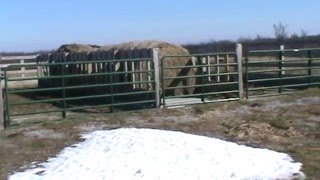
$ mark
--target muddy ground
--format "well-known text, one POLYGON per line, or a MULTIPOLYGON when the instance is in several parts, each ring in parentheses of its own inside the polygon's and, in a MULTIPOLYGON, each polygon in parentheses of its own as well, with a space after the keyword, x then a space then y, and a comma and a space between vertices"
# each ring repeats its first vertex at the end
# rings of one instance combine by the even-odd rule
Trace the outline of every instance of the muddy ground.
POLYGON ((295 160, 303 163, 303 170, 310 179, 320 179, 320 88, 314 88, 288 96, 275 97, 248 101, 239 101, 190 106, 184 108, 170 109, 159 109, 145 110, 137 112, 128 112, 112 114, 90 113, 77 113, 65 120, 59 121, 46 121, 45 117, 41 123, 31 124, 22 124, 9 128, 4 131, 0 131, 0 179, 5 179, 10 174, 28 167, 33 164, 47 160, 50 157, 54 156, 65 147, 81 141, 79 134, 102 129, 110 129, 122 127, 135 127, 152 128, 174 130, 214 137, 215 137, 255 147, 266 148, 290 154, 295 160))

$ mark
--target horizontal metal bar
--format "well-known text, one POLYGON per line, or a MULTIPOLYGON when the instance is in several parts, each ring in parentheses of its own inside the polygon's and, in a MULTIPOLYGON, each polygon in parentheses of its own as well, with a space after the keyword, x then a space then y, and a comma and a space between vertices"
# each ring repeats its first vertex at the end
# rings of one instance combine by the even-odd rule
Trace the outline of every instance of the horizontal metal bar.
POLYGON ((183 66, 173 66, 163 67, 164 70, 175 69, 191 68, 207 67, 211 67, 224 66, 234 66, 238 64, 236 63, 227 63, 223 64, 217 64, 203 65, 199 65, 183 66))
POLYGON ((235 93, 239 92, 238 90, 234 90, 232 91, 222 91, 218 92, 206 93, 200 93, 196 94, 184 95, 171 96, 167 96, 166 99, 182 98, 193 97, 198 97, 204 95, 204 96, 213 95, 225 94, 230 93, 235 93))
POLYGON ((237 93, 240 91, 238 90, 233 90, 231 91, 222 91, 218 92, 206 93, 203 95, 217 95, 222 94, 233 93, 237 93))
POLYGON ((12 71, 7 71, 7 75, 15 75, 30 74, 37 73, 37 70, 14 70, 12 71))
POLYGON ((7 105, 12 106, 16 106, 25 105, 34 104, 45 103, 49 103, 54 102, 61 101, 64 99, 62 98, 54 98, 54 99, 38 100, 34 101, 20 102, 10 103, 7 105))
POLYGON ((138 84, 142 84, 155 83, 155 81, 153 80, 149 80, 151 81, 138 81, 130 82, 116 83, 112 83, 113 86, 124 85, 138 84))
MULTIPOLYGON (((19 116, 32 115, 39 114, 52 113, 65 111, 62 109, 57 109, 55 110, 42 111, 34 112, 20 113, 15 113, 17 114, 13 113, 10 113, 10 116, 19 116)), ((12 111, 13 110, 9 111, 12 112, 12 111)))
POLYGON ((65 98, 66 101, 77 100, 91 99, 100 98, 106 97, 110 97, 113 95, 111 94, 104 94, 102 95, 95 95, 85 96, 71 97, 65 98))
MULTIPOLYGON (((191 101, 180 101, 173 103, 166 103, 165 106, 168 107, 181 106, 192 105, 199 104, 203 104, 198 102, 199 101, 195 102, 194 103, 191 99, 191 101), (183 104, 184 103, 186 104, 183 104)), ((209 100, 204 99, 206 100, 202 103, 212 103, 223 102, 232 101, 239 100, 239 98, 227 98, 229 99, 225 99, 209 100)))
POLYGON ((309 83, 299 84, 287 85, 283 85, 282 88, 295 87, 303 86, 307 86, 320 85, 320 82, 316 82, 314 83, 309 83))
POLYGON ((8 66, 5 68, 3 69, 6 69, 14 67, 26 67, 43 66, 60 66, 65 65, 86 64, 103 63, 112 63, 117 62, 115 63, 126 62, 130 62, 149 61, 153 62, 152 59, 153 58, 139 58, 135 59, 126 59, 102 60, 83 61, 78 61, 62 62, 44 63, 40 63, 33 65, 35 64, 25 64, 27 65, 20 64, 16 64, 8 66))
POLYGON ((109 84, 100 84, 86 85, 72 86, 59 87, 61 88, 62 91, 63 88, 67 90, 76 89, 91 88, 106 87, 108 87, 112 85, 108 83, 109 84))
POLYGON ((139 104, 148 103, 156 103, 156 100, 145 100, 143 101, 128 102, 120 103, 115 103, 114 106, 118 106, 131 105, 139 104))
POLYGON ((225 83, 219 83, 209 84, 199 85, 183 86, 171 87, 167 87, 165 88, 166 90, 177 89, 189 88, 204 87, 208 87, 213 86, 215 87, 223 85, 229 85, 238 84, 238 82, 227 82, 225 83))
POLYGON ((253 88, 248 88, 248 91, 254 91, 261 90, 272 89, 285 88, 292 87, 307 86, 320 85, 320 82, 314 82, 316 83, 311 83, 295 84, 290 85, 276 86, 263 87, 253 88))
POLYGON ((133 92, 121 93, 117 93, 111 94, 116 97, 117 96, 131 95, 146 94, 155 93, 155 91, 141 91, 137 92, 133 92))
MULTIPOLYGON (((89 88, 107 87, 112 85, 113 86, 124 85, 141 84, 153 83, 156 81, 137 81, 133 82, 128 82, 120 83, 116 83, 108 84, 110 83, 104 84, 95 84, 89 85, 71 86, 65 86, 64 88, 68 90, 72 89, 89 88)), ((38 92, 55 91, 62 90, 62 87, 56 87, 54 88, 46 88, 30 89, 24 90, 26 89, 18 90, 12 90, 8 89, 8 93, 12 94, 25 93, 38 92)))
POLYGON ((70 111, 75 110, 90 109, 106 107, 109 107, 113 105, 111 104, 105 104, 103 105, 87 106, 78 107, 72 108, 60 109, 44 111, 32 112, 24 113, 12 114, 9 115, 13 116, 21 116, 30 115, 39 114, 52 113, 57 112, 70 111))
POLYGON ((11 106, 27 105, 31 104, 46 103, 61 101, 66 100, 66 101, 75 100, 92 99, 105 97, 109 97, 113 96, 115 97, 117 96, 130 95, 145 94, 154 93, 154 91, 140 91, 142 92, 137 92, 119 93, 109 94, 99 95, 81 96, 76 97, 60 98, 48 99, 44 100, 40 100, 24 102, 9 103, 8 105, 11 106))
MULTIPOLYGON (((248 65, 253 64, 262 64, 271 63, 275 63, 284 62, 284 60, 270 60, 256 61, 250 61, 250 58, 247 62, 247 64, 250 64, 248 65)), ((302 60, 305 61, 307 60, 302 60)))
POLYGON ((184 57, 198 57, 209 56, 224 55, 236 55, 236 53, 234 52, 222 52, 220 53, 211 53, 199 54, 183 55, 173 55, 165 56, 161 59, 171 58, 184 57))
MULTIPOLYGON (((133 71, 117 72, 113 72, 99 73, 83 74, 75 74, 71 75, 55 76, 49 76, 49 78, 53 78, 58 77, 62 78, 62 77, 66 78, 83 77, 91 77, 105 75, 114 75, 125 74, 142 73, 150 73, 155 71, 153 70, 144 70, 142 71, 133 71)), ((45 77, 44 79, 46 79, 45 77)))
POLYGON ((32 89, 28 89, 24 90, 26 89, 18 90, 12 90, 8 89, 8 93, 12 94, 25 93, 38 92, 53 91, 61 90, 63 88, 59 87, 55 87, 57 88, 44 88, 32 89))
POLYGON ((314 61, 320 60, 320 58, 311 58, 313 59, 307 58, 303 58, 305 59, 298 59, 282 60, 269 60, 257 61, 253 61, 255 60, 251 61, 250 58, 247 63, 250 64, 260 64, 273 63, 277 63, 282 62, 286 63, 287 61, 287 63, 292 62, 302 62, 306 61, 307 64, 307 61, 311 60, 314 61))
POLYGON ((103 108, 103 107, 120 106, 126 105, 139 104, 151 102, 155 102, 155 100, 151 100, 153 101, 140 101, 134 102, 122 103, 106 104, 103 105, 89 106, 76 107, 70 108, 65 109, 68 111, 77 110, 88 109, 103 108))
POLYGON ((313 67, 297 68, 288 68, 284 67, 284 69, 280 70, 282 69, 268 70, 254 70, 248 71, 249 75, 251 73, 256 73, 271 72, 275 72, 284 71, 288 71, 303 70, 316 69, 320 69, 320 65, 319 67, 313 67))
POLYGON ((292 52, 307 51, 316 51, 320 50, 320 48, 303 48, 301 49, 288 49, 280 50, 282 49, 268 50, 254 50, 248 52, 250 53, 263 53, 278 52, 292 52))
POLYGON ((217 76, 230 75, 237 75, 238 73, 236 72, 234 73, 227 73, 213 74, 201 75, 185 76, 169 77, 163 77, 164 80, 178 79, 191 78, 207 77, 217 76))
POLYGON ((20 78, 11 78, 13 79, 7 78, 7 81, 22 81, 31 80, 35 80, 42 79, 40 80, 55 79, 69 78, 82 77, 90 77, 106 75, 110 75, 113 73, 97 73, 93 74, 81 74, 71 75, 67 75, 61 76, 63 75, 58 76, 54 76, 40 77, 36 77, 20 78))
POLYGON ((293 92, 283 92, 281 93, 272 93, 268 94, 258 95, 249 96, 249 100, 251 98, 260 98, 264 97, 277 96, 289 94, 295 93, 293 92))
MULTIPOLYGON (((72 86, 59 87, 53 88, 42 88, 36 89, 20 90, 9 90, 7 91, 11 94, 16 93, 14 94, 23 93, 40 92, 51 91, 56 91, 64 89, 62 88, 70 90, 71 89, 76 89, 87 88, 104 87, 111 86, 111 84, 94 84, 92 85, 88 85, 72 86)), ((129 84, 131 84, 130 82, 129 84)))
POLYGON ((151 71, 144 70, 146 71, 136 71, 118 72, 113 72, 101 73, 83 74, 64 75, 53 76, 41 77, 40 78, 38 77, 20 78, 7 78, 7 81, 18 81, 33 80, 42 79, 40 80, 53 79, 71 78, 84 77, 92 77, 106 75, 114 75, 125 74, 142 73, 151 73, 155 71, 153 70, 149 70, 151 71))
POLYGON ((78 110, 87 109, 101 108, 104 107, 119 106, 135 104, 150 103, 152 103, 156 101, 154 100, 149 100, 147 101, 142 101, 132 102, 124 103, 106 104, 102 105, 88 106, 76 107, 63 109, 50 110, 46 111, 31 112, 25 113, 20 113, 15 114, 13 113, 9 115, 11 116, 21 116, 28 115, 41 114, 50 113, 66 111, 78 110))
POLYGON ((153 70, 142 70, 138 71, 130 71, 116 72, 112 72, 112 75, 126 74, 141 73, 151 73, 155 71, 153 70))
POLYGON ((250 80, 247 82, 251 83, 256 82, 271 81, 274 81, 284 79, 282 80, 294 79, 307 78, 311 77, 310 78, 320 77, 320 75, 312 75, 310 76, 296 76, 290 77, 276 78, 262 79, 250 80))

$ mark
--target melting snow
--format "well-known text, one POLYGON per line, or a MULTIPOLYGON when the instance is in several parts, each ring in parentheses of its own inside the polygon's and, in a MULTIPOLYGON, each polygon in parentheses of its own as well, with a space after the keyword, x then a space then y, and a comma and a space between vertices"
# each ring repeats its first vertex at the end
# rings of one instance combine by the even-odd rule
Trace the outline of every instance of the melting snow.
POLYGON ((246 179, 290 179, 293 177, 304 178, 303 174, 300 170, 302 164, 294 162, 287 154, 277 152, 265 149, 260 149, 243 146, 213 138, 206 137, 178 132, 160 130, 125 128, 106 131, 96 131, 83 136, 86 140, 75 145, 64 149, 57 157, 49 159, 47 162, 39 164, 36 168, 29 169, 23 172, 19 172, 10 176, 9 180, 22 179, 30 180, 45 179, 149 179, 246 179))

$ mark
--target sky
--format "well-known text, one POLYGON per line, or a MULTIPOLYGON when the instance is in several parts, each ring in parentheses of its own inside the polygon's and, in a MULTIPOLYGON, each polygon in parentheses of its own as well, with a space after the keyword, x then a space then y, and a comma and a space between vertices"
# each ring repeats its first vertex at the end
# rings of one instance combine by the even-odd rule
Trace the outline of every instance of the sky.
POLYGON ((79 43, 105 45, 140 40, 161 40, 179 44, 205 42, 213 40, 236 40, 241 37, 254 39, 257 35, 273 37, 273 24, 281 22, 286 25, 289 34, 300 33, 303 28, 308 34, 320 34, 319 15, 320 0, 314 0, 219 0, 163 0, 159 1, 143 0, 134 1, 130 0, 49 0, 0 0, 0 51, 30 51, 55 49, 62 44, 71 43, 79 43))

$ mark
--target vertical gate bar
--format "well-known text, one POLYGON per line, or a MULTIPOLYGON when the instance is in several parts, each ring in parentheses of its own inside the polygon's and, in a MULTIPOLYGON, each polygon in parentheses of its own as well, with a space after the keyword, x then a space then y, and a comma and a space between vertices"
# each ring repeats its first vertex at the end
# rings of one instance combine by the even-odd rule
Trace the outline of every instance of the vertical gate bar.
POLYGON ((245 70, 246 76, 246 98, 248 101, 249 97, 249 57, 248 59, 249 53, 245 60, 245 64, 246 68, 245 70))
POLYGON ((126 74, 125 75, 125 80, 123 81, 128 82, 128 61, 125 61, 124 64, 125 68, 124 66, 126 74))
MULTIPOLYGON (((285 75, 284 66, 284 62, 285 58, 283 52, 280 58, 282 64, 282 68, 281 71, 282 75, 285 75)), ((284 45, 281 45, 280 48, 281 51, 284 51, 284 45)))
MULTIPOLYGON (((109 77, 110 89, 111 99, 111 103, 110 112, 112 113, 114 110, 114 99, 113 84, 113 72, 114 74, 113 68, 113 64, 114 66, 113 62, 109 62, 107 66, 108 66, 108 70, 110 74, 109 77)), ((107 72, 107 68, 105 68, 105 72, 107 72)), ((106 63, 103 64, 106 65, 106 63)))
MULTIPOLYGON (((3 104, 4 106, 3 97, 3 91, 2 80, 2 76, 0 79, 0 124, 1 122, 0 126, 0 130, 4 129, 6 127, 6 123, 5 119, 6 119, 4 116, 4 109, 3 104)), ((1 67, 0 69, 0 75, 1 73, 1 67)))
MULTIPOLYGON (((149 61, 147 61, 147 67, 148 69, 146 70, 151 71, 151 62, 149 61)), ((150 82, 151 80, 152 73, 150 72, 148 72, 148 81, 150 82)), ((147 86, 148 90, 151 90, 152 86, 152 82, 151 85, 148 82, 148 88, 147 86)))
POLYGON ((211 81, 211 65, 210 67, 211 63, 210 56, 207 56, 207 62, 208 68, 207 69, 208 77, 208 81, 211 81))
POLYGON ((136 84, 134 84, 136 80, 135 68, 135 64, 134 61, 131 61, 131 69, 132 73, 131 71, 132 75, 133 89, 137 88, 136 87, 136 84))
POLYGON ((312 69, 311 70, 312 64, 312 54, 310 49, 308 52, 308 83, 310 84, 311 83, 312 69))
MULTIPOLYGON (((25 66, 21 66, 21 77, 24 78, 25 77, 25 73, 26 69, 25 66)), ((24 65, 25 64, 25 60, 23 59, 21 59, 20 62, 21 65, 24 65)))
POLYGON ((243 54, 242 44, 237 44, 236 47, 237 64, 238 77, 238 81, 239 99, 243 99, 243 82, 242 65, 242 55, 243 57, 242 52, 243 54))
MULTIPOLYGON (((143 66, 141 65, 145 62, 141 61, 138 61, 139 65, 139 71, 141 71, 143 70, 143 66)), ((142 82, 143 80, 143 73, 141 72, 139 74, 139 81, 142 82)), ((139 83, 139 88, 142 89, 143 88, 143 84, 141 83, 139 83)))
POLYGON ((283 64, 282 59, 283 55, 283 51, 279 51, 279 57, 278 70, 279 86, 278 93, 280 94, 282 93, 283 77, 283 72, 282 74, 283 68, 283 64))
MULTIPOLYGON (((158 48, 154 48, 152 51, 152 55, 154 67, 154 73, 155 89, 154 89, 156 93, 155 95, 156 101, 156 107, 160 107, 161 98, 160 95, 160 78, 159 55, 159 50, 158 48)), ((163 80, 163 71, 162 72, 162 77, 161 77, 163 80)), ((163 103, 165 98, 163 95, 163 103)), ((162 93, 164 94, 164 90, 165 92, 164 88, 162 93)), ((163 67, 161 69, 163 70, 163 67)))
POLYGON ((9 98, 8 95, 9 97, 8 90, 8 84, 7 69, 5 69, 4 72, 5 88, 5 103, 6 109, 5 113, 6 111, 5 127, 11 126, 10 125, 11 121, 10 116, 9 98))
POLYGON ((197 59, 198 63, 196 64, 200 65, 200 68, 199 68, 201 76, 200 78, 201 86, 201 100, 204 104, 205 101, 204 100, 204 72, 203 67, 204 69, 203 64, 204 64, 202 60, 202 57, 200 56, 199 55, 197 59))
POLYGON ((161 60, 161 72, 162 88, 162 103, 163 107, 166 107, 166 100, 165 102, 166 96, 165 82, 164 77, 165 67, 164 62, 166 57, 163 57, 161 60))
MULTIPOLYGON (((230 67, 228 64, 226 67, 226 72, 229 73, 230 73, 230 67)), ((229 56, 230 55, 226 54, 226 63, 229 64, 229 56)), ((227 82, 230 82, 230 76, 228 73, 227 78, 227 82)))
POLYGON ((220 82, 220 64, 219 66, 220 62, 220 58, 219 55, 216 55, 216 66, 217 64, 216 69, 217 79, 216 77, 217 82, 220 82))
POLYGON ((63 106, 62 117, 65 118, 66 118, 66 107, 67 109, 66 104, 66 97, 65 82, 65 65, 63 64, 61 65, 62 79, 62 90, 63 102, 63 106))

